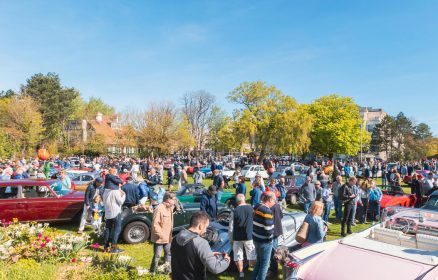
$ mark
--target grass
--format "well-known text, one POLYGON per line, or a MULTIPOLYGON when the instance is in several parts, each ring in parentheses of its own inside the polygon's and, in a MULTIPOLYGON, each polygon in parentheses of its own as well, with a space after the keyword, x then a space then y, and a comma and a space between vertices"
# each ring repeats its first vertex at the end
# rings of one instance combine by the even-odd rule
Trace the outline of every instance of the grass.
MULTIPOLYGON (((21 261, 16 264, 5 266, 0 269, 0 280, 21 279, 27 280, 42 279, 60 279, 64 272, 64 267, 54 264, 38 264, 32 261, 21 261)), ((145 268, 149 268, 153 255, 153 245, 149 242, 133 245, 129 244, 120 244, 120 248, 126 251, 123 254, 134 258, 132 265, 136 267, 141 266, 145 268)), ((334 210, 328 219, 332 223, 327 234, 327 240, 334 240, 341 237, 340 233, 341 229, 340 223, 335 221, 334 210)), ((71 224, 52 224, 60 233, 73 232, 77 231, 78 226, 71 224)), ((209 275, 208 279, 215 279, 228 280, 235 279, 236 273, 231 271, 227 271, 219 275, 209 275)), ((351 228, 353 232, 358 232, 368 228, 371 224, 359 224, 351 228)), ((91 234, 92 239, 92 243, 98 242, 100 244, 104 243, 102 239, 95 236, 89 226, 86 231, 91 234)), ((287 209, 290 211, 303 211, 302 207, 297 205, 288 205, 287 209)), ((208 186, 213 183, 211 179, 204 179, 204 185, 208 186)), ((79 272, 75 279, 84 279, 88 276, 82 276, 79 272)), ((377 185, 381 185, 381 180, 380 178, 376 180, 377 185)), ((234 189, 226 189, 227 192, 234 192, 234 189)), ((247 191, 247 198, 249 201, 249 191, 247 191)), ((193 182, 193 178, 189 178, 189 182, 193 182)), ((248 280, 251 273, 246 274, 248 280)), ((249 190, 249 184, 247 181, 247 190, 249 190)), ((409 192, 409 188, 405 188, 405 191, 409 192)), ((87 254, 92 252, 86 249, 87 254)), ((175 186, 172 190, 176 190, 175 186)))

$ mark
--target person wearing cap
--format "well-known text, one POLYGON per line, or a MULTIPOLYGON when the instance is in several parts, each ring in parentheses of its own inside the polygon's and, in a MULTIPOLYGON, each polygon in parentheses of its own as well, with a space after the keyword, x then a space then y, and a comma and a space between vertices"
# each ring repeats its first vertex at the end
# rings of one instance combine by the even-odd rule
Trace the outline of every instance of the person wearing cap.
POLYGON ((213 184, 216 188, 217 192, 217 196, 220 201, 223 191, 225 183, 223 176, 220 173, 219 169, 215 169, 213 172, 214 175, 213 180, 213 184))
POLYGON ((218 210, 218 201, 217 190, 216 186, 212 185, 211 185, 206 192, 203 193, 201 200, 200 206, 200 210, 206 212, 209 216, 212 219, 216 219, 217 214, 218 210))
POLYGON ((90 208, 91 203, 92 203, 95 196, 98 195, 103 196, 104 187, 103 186, 103 178, 99 177, 98 176, 95 180, 88 185, 85 192, 84 205, 83 213, 82 213, 78 234, 82 234, 84 230, 86 222, 90 208))

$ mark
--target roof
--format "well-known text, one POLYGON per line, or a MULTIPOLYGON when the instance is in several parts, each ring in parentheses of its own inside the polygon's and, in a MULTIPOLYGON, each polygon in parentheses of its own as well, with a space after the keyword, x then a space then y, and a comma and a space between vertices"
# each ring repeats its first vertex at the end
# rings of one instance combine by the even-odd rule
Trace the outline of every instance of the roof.
POLYGON ((90 120, 88 121, 89 123, 95 131, 96 133, 102 135, 104 138, 105 144, 115 144, 116 134, 114 130, 111 126, 112 121, 109 117, 105 116, 103 116, 101 123, 96 120, 90 120))

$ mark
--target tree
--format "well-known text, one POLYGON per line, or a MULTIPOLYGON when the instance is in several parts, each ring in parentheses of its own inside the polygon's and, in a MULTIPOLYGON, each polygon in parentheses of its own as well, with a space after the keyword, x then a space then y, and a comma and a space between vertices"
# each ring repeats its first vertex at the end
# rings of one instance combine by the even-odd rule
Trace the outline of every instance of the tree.
POLYGON ((183 104, 182 111, 185 119, 189 122, 190 126, 190 132, 196 144, 195 147, 195 152, 199 151, 203 149, 207 139, 208 133, 208 128, 212 119, 212 115, 215 102, 215 99, 213 95, 203 90, 193 92, 189 92, 184 95, 182 99, 183 104))
POLYGON ((312 119, 304 106, 300 106, 292 97, 285 95, 274 86, 267 86, 262 81, 250 82, 252 83, 245 82, 241 84, 228 95, 228 100, 244 107, 234 111, 234 131, 235 135, 252 144, 253 149, 260 154, 259 161, 262 161, 265 155, 269 152, 280 154, 288 153, 299 154, 306 152, 310 144, 309 136, 312 123, 312 119))
POLYGON ((61 136, 67 120, 71 119, 77 109, 77 100, 79 97, 79 92, 73 88, 67 88, 62 86, 58 75, 54 73, 48 73, 46 76, 40 73, 33 75, 29 80, 28 78, 26 85, 21 86, 21 94, 23 95, 32 97, 39 105, 38 107, 41 114, 42 114, 43 124, 45 131, 46 138, 52 140, 58 140, 59 136, 61 136))
POLYGON ((17 96, 17 93, 14 91, 10 89, 5 91, 0 91, 0 99, 9 98, 16 96, 17 96))
POLYGON ((212 149, 216 152, 220 151, 225 152, 225 151, 238 150, 240 151, 242 147, 242 138, 237 136, 234 132, 236 128, 232 118, 226 114, 226 112, 217 107, 212 110, 212 120, 209 125, 209 135, 208 139, 207 146, 212 149))
POLYGON ((420 123, 413 128, 414 132, 413 132, 416 139, 425 140, 429 138, 433 137, 432 133, 429 126, 427 124, 423 123, 420 123))
POLYGON ((116 113, 115 108, 105 103, 101 98, 91 97, 90 97, 88 101, 89 102, 83 101, 81 100, 80 104, 78 107, 78 112, 77 114, 79 118, 88 120, 93 119, 96 117, 97 113, 101 113, 105 116, 111 116, 115 114, 116 113))
POLYGON ((2 127, 3 137, 3 141, 7 144, 13 144, 22 155, 33 152, 40 140, 43 129, 42 126, 42 117, 38 110, 38 104, 29 96, 15 96, 8 99, 3 99, 0 103, 0 127, 2 127))
POLYGON ((381 151, 385 153, 387 159, 392 159, 393 157, 394 143, 396 135, 396 127, 395 120, 391 115, 386 115, 379 124, 376 125, 373 131, 372 141, 373 145, 373 151, 377 153, 381 151))
POLYGON ((317 99, 309 106, 309 110, 314 119, 314 123, 311 134, 311 151, 319 154, 331 156, 336 153, 337 154, 356 155, 361 148, 361 132, 363 145, 367 145, 370 141, 370 135, 362 128, 362 119, 358 105, 349 97, 342 97, 333 93, 332 95, 324 96, 317 99))

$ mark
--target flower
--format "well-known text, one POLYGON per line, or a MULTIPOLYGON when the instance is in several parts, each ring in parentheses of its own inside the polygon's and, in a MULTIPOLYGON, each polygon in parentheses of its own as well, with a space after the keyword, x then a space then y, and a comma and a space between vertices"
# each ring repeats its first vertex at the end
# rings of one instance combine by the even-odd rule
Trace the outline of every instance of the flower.
POLYGON ((12 221, 14 223, 18 223, 18 218, 13 218, 12 221))
POLYGON ((137 268, 137 272, 138 276, 141 276, 146 274, 150 271, 149 270, 142 267, 137 267, 136 270, 137 268))
POLYGON ((80 261, 86 263, 91 263, 93 259, 92 257, 82 257, 81 256, 80 261))
POLYGON ((77 259, 76 261, 76 258, 72 258, 71 261, 71 262, 76 263, 77 259))
POLYGON ((118 258, 119 262, 120 261, 126 262, 132 260, 132 257, 120 255, 118 258))

